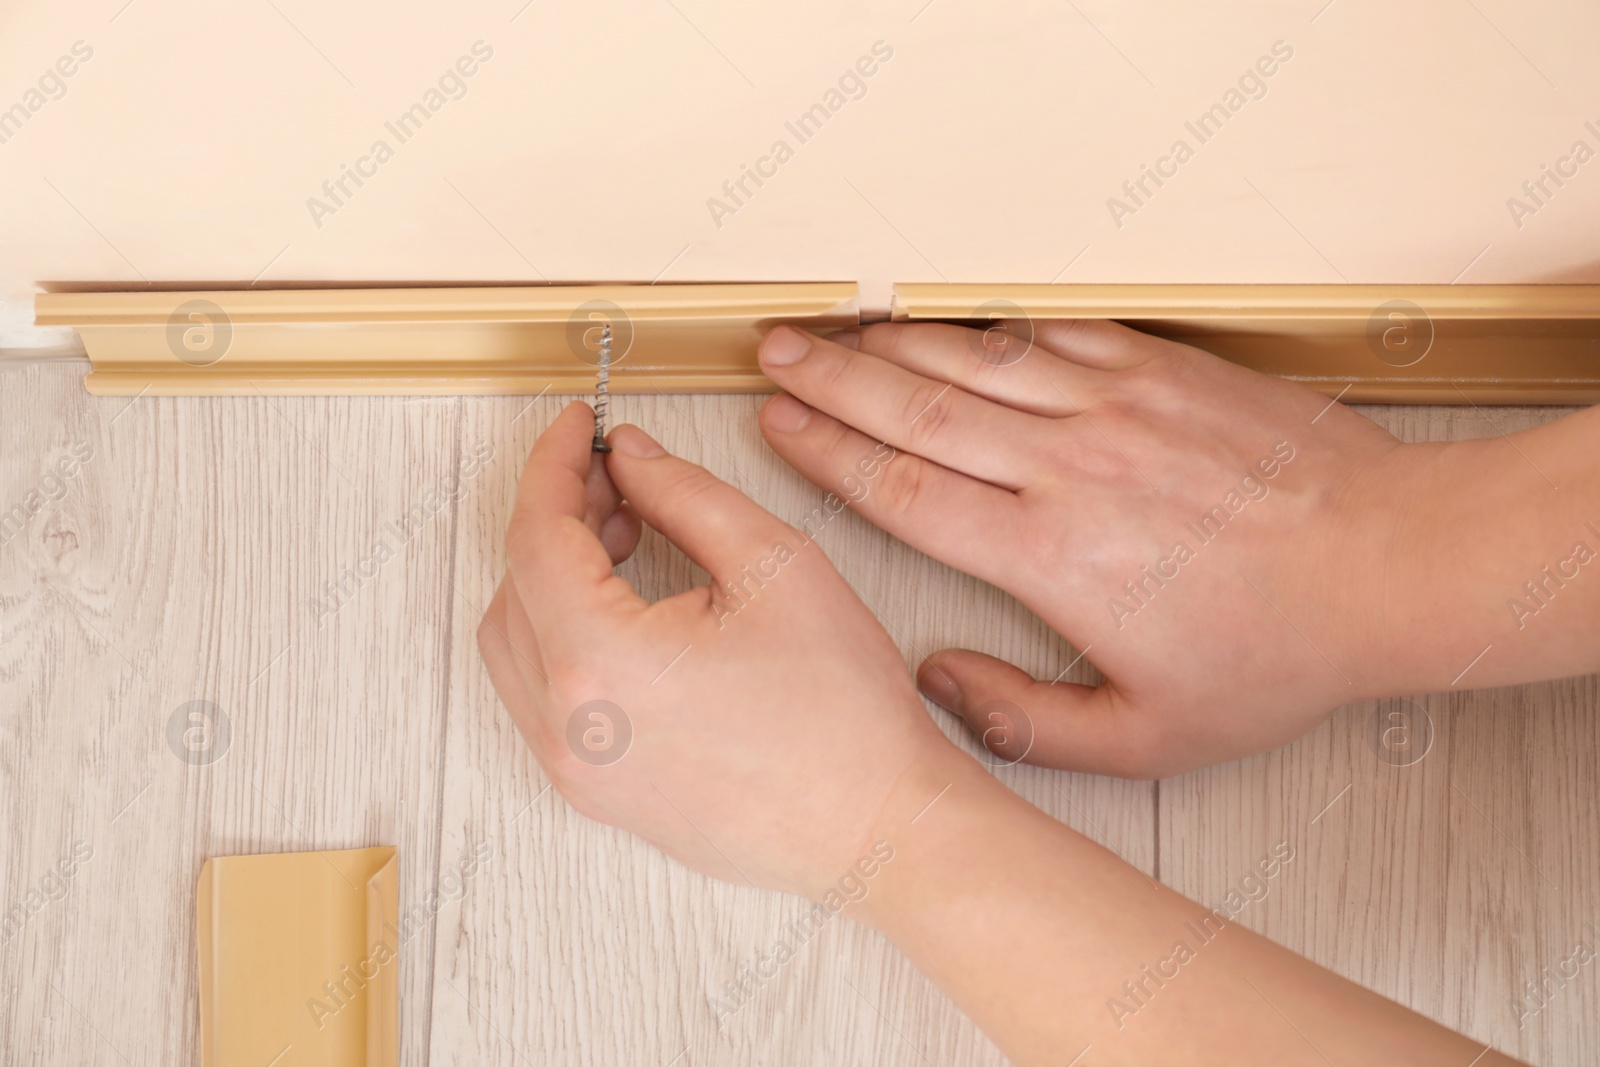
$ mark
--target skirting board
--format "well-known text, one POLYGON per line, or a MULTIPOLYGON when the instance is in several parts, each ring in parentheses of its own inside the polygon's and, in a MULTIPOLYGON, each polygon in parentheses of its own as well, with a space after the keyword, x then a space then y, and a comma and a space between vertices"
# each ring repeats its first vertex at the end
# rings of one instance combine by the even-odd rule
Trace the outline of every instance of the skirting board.
POLYGON ((759 392, 773 388, 756 367, 754 352, 763 333, 775 324, 792 323, 823 332, 860 322, 856 284, 801 284, 547 286, 543 287, 44 294, 36 298, 36 322, 77 328, 93 366, 85 387, 94 395, 287 395, 588 393, 594 389, 600 328, 609 323, 613 332, 612 389, 621 392, 759 392))
MULTIPOLYGON (((534 394, 591 392, 600 325, 613 324, 615 360, 610 386, 617 392, 763 392, 773 388, 756 366, 755 350, 762 331, 782 322, 826 332, 861 321, 855 284, 806 283, 45 294, 36 299, 38 325, 76 327, 94 366, 85 384, 96 395, 534 394)), ((1600 286, 1070 285, 902 284, 895 287, 893 319, 996 323, 1025 334, 1034 318, 1102 318, 1196 345, 1254 369, 1296 380, 1349 402, 1582 404, 1600 401, 1600 286)))
POLYGON ((1030 319, 1069 318, 1111 319, 1157 335, 1196 346, 1253 369, 1300 382, 1348 402, 1432 404, 1585 404, 1600 401, 1600 285, 1019 285, 905 284, 895 286, 895 321, 1008 321, 1010 332, 1025 331, 1030 319))

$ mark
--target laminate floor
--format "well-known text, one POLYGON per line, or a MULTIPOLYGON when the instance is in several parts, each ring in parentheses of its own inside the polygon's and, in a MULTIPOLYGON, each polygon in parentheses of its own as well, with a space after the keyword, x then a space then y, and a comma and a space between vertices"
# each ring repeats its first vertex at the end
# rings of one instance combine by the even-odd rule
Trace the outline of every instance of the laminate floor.
MULTIPOLYGON (((735 1014, 719 1022, 709 1001, 803 909, 802 901, 702 878, 619 832, 577 817, 553 791, 497 703, 472 635, 504 564, 501 540, 521 459, 561 398, 90 398, 77 363, 0 363, 0 507, 44 501, 0 551, 0 906, 23 909, 0 948, 0 1058, 15 1063, 168 1064, 197 1062, 194 884, 209 855, 398 844, 404 909, 425 898, 465 852, 492 856, 401 950, 401 1055, 406 1064, 1001 1064, 996 1048, 877 934, 841 921, 829 925, 735 1014), (180 760, 167 741, 170 718, 195 699, 215 705, 230 727, 212 762, 180 760), (60 457, 86 452, 70 477, 50 477, 60 457), (67 880, 50 877, 60 859, 85 854, 67 880), (482 459, 452 498, 452 478, 473 455, 482 459)), ((1592 678, 1346 707, 1300 742, 1268 754, 1149 785, 1016 766, 995 772, 1023 796, 1189 896, 1216 904, 1275 843, 1290 843, 1296 856, 1239 921, 1434 1018, 1541 1065, 1577 1067, 1600 1059, 1600 969, 1587 964, 1537 1011, 1517 1013, 1512 1002, 1600 931, 1600 684, 1592 678), (1381 758, 1370 740, 1375 720, 1429 732, 1425 757, 1405 767, 1381 758)), ((1010 597, 921 556, 848 513, 828 527, 821 544, 886 623, 910 663, 944 645, 975 646, 1052 676, 1077 654, 1010 597)), ((627 397, 617 411, 796 522, 821 497, 760 443, 751 396, 627 397)), ((1485 436, 1560 416, 1560 409, 1391 408, 1364 411, 1407 439, 1485 436)), ((650 533, 624 572, 652 596, 696 582, 692 566, 650 533)))

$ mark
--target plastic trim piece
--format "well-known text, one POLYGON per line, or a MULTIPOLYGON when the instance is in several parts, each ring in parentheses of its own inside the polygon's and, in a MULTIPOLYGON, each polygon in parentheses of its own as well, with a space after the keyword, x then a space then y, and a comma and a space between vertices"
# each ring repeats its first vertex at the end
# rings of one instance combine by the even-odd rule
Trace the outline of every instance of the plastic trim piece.
MULTIPOLYGON (((39 326, 75 326, 94 365, 85 385, 95 395, 410 394, 583 394, 592 390, 599 324, 610 322, 617 340, 613 392, 762 392, 773 387, 760 373, 754 353, 762 331, 781 322, 826 332, 861 321, 854 283, 544 286, 540 287, 46 294, 36 298, 39 326)), ((1103 318, 1201 347, 1248 367, 1304 383, 1348 402, 1585 404, 1600 401, 1600 285, 1050 285, 902 284, 895 287, 892 317, 897 321, 1013 322, 1009 329, 1025 329, 1029 318, 1103 318)))
POLYGON ((860 322, 855 284, 795 284, 552 286, 548 287, 43 294, 36 301, 36 322, 77 328, 94 367, 85 384, 94 395, 534 394, 591 392, 600 324, 611 323, 615 340, 611 386, 614 392, 752 392, 772 389, 756 367, 754 352, 764 330, 783 322, 824 332, 860 322))
POLYGON ((398 1062, 398 954, 407 935, 399 927, 397 850, 392 846, 340 851, 218 857, 205 862, 197 886, 197 934, 201 1063, 206 1067, 276 1063, 341 1067, 394 1067, 398 1062))
POLYGON ((906 284, 895 287, 894 321, 1009 322, 1008 331, 1026 330, 1028 319, 1069 318, 1108 319, 1207 350, 1256 370, 1298 381, 1349 402, 1575 404, 1600 402, 1600 285, 1018 285, 906 284))

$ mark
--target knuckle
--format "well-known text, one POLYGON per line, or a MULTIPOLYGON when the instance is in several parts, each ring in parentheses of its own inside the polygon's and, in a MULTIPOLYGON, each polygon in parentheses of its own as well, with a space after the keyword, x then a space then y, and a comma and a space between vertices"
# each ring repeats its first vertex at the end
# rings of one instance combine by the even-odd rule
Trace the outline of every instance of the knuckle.
POLYGON ((981 392, 993 389, 997 383, 1007 379, 1016 373, 1016 367, 1031 349, 1020 342, 1007 341, 1008 349, 1002 349, 1002 358, 988 359, 974 357, 964 368, 966 378, 981 392))
POLYGON ((1109 479, 1118 483, 1145 483, 1139 467, 1147 458, 1148 416, 1135 397, 1115 396, 1098 401, 1084 416, 1083 430, 1079 433, 1061 436, 1051 447, 1063 450, 1055 456, 1077 469, 1097 478, 1109 479))
POLYGON ((858 362, 858 356, 848 349, 840 350, 835 347, 824 350, 814 350, 813 360, 819 355, 821 366, 818 372, 818 384, 821 389, 831 394, 846 390, 858 362))
POLYGON ((878 489, 880 511, 888 518, 902 518, 912 513, 924 494, 930 469, 926 463, 907 456, 902 462, 890 465, 881 475, 882 481, 878 489))
MULTIPOLYGON (((915 354, 911 349, 919 340, 918 336, 908 324, 886 323, 880 325, 880 331, 877 336, 875 350, 881 353, 892 362, 904 365, 915 354)), ((920 340, 925 343, 927 339, 925 334, 920 340)))
POLYGON ((904 415, 909 425, 908 436, 913 448, 938 440, 945 432, 954 407, 950 396, 951 386, 945 383, 932 382, 915 387, 909 395, 905 407, 904 415))
POLYGON ((1139 417, 1139 400, 1136 391, 1123 390, 1097 399, 1091 406, 1093 423, 1114 440, 1116 432, 1126 433, 1139 417))
POLYGON ((1129 391, 1148 410, 1167 412, 1175 411, 1194 404, 1193 367, 1181 351, 1156 356, 1147 362, 1126 372, 1132 377, 1128 384, 1129 391))
POLYGON ((831 420, 821 454, 838 458, 842 466, 849 453, 855 431, 847 424, 838 420, 831 420))
POLYGON ((1092 320, 1081 318, 1057 320, 1054 331, 1053 345, 1061 355, 1067 356, 1084 348, 1092 338, 1092 320))
POLYGON ((1099 444, 1115 457, 1119 453, 1126 457, 1122 462, 1124 468, 1133 462, 1137 462, 1145 427, 1149 421, 1149 416, 1139 400, 1129 397, 1110 401, 1105 407, 1094 410, 1094 424, 1099 430, 1099 444))
POLYGON ((862 349, 889 356, 897 352, 903 338, 902 324, 887 322, 881 322, 864 326, 861 331, 862 349))
POLYGON ((1082 340, 1088 329, 1089 320, 1081 318, 1064 319, 1061 329, 1061 338, 1064 343, 1071 344, 1082 340))
POLYGON ((706 469, 696 465, 687 465, 685 469, 673 475, 664 498, 677 508, 686 509, 721 491, 725 485, 706 469))

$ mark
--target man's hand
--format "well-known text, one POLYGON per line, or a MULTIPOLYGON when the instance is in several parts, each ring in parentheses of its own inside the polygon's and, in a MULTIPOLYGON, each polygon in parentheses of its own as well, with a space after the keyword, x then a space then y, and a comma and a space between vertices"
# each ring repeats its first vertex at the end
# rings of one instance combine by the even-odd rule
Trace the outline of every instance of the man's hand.
POLYGON ((1298 737, 1340 703, 1397 691, 1397 653, 1424 660, 1415 637, 1400 647, 1386 595, 1408 589, 1424 544, 1423 490, 1441 446, 1404 446, 1372 422, 1304 387, 1251 372, 1197 350, 1101 321, 1038 322, 1034 339, 944 325, 880 324, 822 339, 789 327, 768 334, 760 354, 764 371, 785 390, 762 409, 763 435, 780 455, 818 485, 832 485, 879 440, 904 452, 856 507, 870 520, 919 549, 1016 595, 1079 649, 1107 678, 1099 687, 1036 681, 1002 661, 970 651, 943 651, 924 664, 918 679, 926 695, 961 715, 1002 754, 1053 767, 1151 778, 1268 749, 1298 737))
POLYGON ((976 765, 945 739, 918 700, 901 656, 882 628, 814 543, 703 469, 669 455, 635 426, 616 428, 604 463, 590 451, 594 415, 576 402, 541 436, 527 462, 507 538, 509 571, 477 632, 496 690, 558 791, 583 814, 635 832, 691 867, 718 877, 818 898, 841 879, 875 864, 873 829, 898 786, 927 772, 948 782, 958 764, 976 765), (654 604, 647 603, 612 569, 637 545, 641 519, 675 543, 712 576, 711 584, 654 604))

